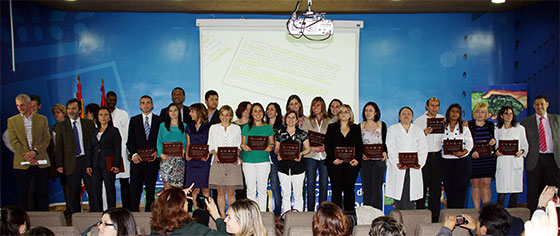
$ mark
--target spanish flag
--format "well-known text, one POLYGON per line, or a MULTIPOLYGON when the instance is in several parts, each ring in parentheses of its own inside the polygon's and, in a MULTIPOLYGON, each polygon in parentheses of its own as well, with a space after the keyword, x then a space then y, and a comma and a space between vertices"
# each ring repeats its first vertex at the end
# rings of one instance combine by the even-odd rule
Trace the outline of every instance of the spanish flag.
POLYGON ((82 92, 82 88, 80 80, 80 77, 78 73, 77 79, 78 83, 77 84, 78 91, 76 95, 78 100, 80 101, 81 105, 81 110, 82 112, 80 116, 82 118, 84 118, 84 113, 85 113, 83 101, 82 92))
POLYGON ((107 105, 106 106, 105 93, 104 83, 104 79, 102 76, 101 82, 101 86, 100 90, 102 93, 101 97, 101 101, 100 106, 102 107, 106 107, 107 105))

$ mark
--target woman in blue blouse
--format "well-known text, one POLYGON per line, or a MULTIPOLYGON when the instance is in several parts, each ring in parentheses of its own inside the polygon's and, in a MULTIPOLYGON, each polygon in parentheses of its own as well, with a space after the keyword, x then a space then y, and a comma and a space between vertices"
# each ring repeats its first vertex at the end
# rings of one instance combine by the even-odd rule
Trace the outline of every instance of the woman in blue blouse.
POLYGON ((158 155, 161 159, 160 166, 161 171, 160 175, 164 185, 164 189, 169 189, 173 187, 183 187, 185 170, 184 147, 186 147, 187 142, 185 130, 186 125, 181 120, 181 116, 179 116, 179 107, 175 104, 170 104, 167 110, 169 112, 165 117, 164 123, 161 122, 157 140, 157 149, 158 155), (163 153, 163 143, 167 142, 181 142, 183 145, 183 155, 179 156, 169 156, 163 153))
MULTIPOLYGON (((187 151, 186 155, 187 165, 186 163, 185 187, 189 186, 194 182, 194 187, 192 192, 194 200, 202 189, 202 195, 206 197, 210 197, 210 192, 208 186, 209 175, 210 167, 209 154, 201 160, 194 159, 189 156, 187 151)), ((187 125, 187 139, 188 146, 195 144, 196 145, 208 145, 208 137, 210 125, 208 122, 207 108, 201 103, 197 103, 190 106, 190 115, 193 121, 187 125)), ((196 208, 196 200, 194 204, 196 208)))

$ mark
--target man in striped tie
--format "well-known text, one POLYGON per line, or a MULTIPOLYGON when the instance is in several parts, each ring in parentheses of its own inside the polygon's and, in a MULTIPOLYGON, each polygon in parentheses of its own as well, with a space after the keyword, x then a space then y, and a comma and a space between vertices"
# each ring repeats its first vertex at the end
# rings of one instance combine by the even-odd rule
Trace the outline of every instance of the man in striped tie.
POLYGON ((525 128, 527 137, 529 144, 529 151, 525 161, 527 177, 527 197, 529 209, 533 212, 536 211, 539 195, 546 185, 560 187, 559 169, 560 165, 560 116, 557 114, 550 114, 546 112, 549 105, 548 99, 544 96, 540 95, 534 99, 533 106, 536 114, 530 116, 522 120, 521 123, 525 128))

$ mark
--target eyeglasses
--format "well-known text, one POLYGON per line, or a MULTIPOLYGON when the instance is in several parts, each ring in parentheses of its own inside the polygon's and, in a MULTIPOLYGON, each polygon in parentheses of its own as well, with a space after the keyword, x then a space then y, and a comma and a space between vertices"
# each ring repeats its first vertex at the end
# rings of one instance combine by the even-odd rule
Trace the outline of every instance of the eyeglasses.
POLYGON ((103 225, 105 227, 109 226, 113 226, 114 227, 115 225, 111 223, 105 223, 101 221, 99 221, 94 225, 96 226, 103 225))

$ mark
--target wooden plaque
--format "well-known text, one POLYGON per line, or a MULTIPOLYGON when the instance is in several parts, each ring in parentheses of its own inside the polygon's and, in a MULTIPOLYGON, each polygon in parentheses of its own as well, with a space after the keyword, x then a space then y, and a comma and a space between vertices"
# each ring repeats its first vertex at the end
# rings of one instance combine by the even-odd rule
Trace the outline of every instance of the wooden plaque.
MULTIPOLYGON (((115 160, 115 156, 106 156, 105 159, 106 159, 107 171, 111 172, 110 170, 113 166, 113 164, 115 160)), ((124 164, 122 159, 121 157, 120 163, 119 172, 124 172, 124 164)))
POLYGON ((200 160, 205 159, 209 152, 209 149, 208 151, 209 146, 204 144, 190 144, 188 152, 188 156, 193 159, 196 160, 200 160))
POLYGON ((444 118, 427 118, 427 127, 431 127, 432 129, 431 135, 432 134, 443 134, 445 129, 445 125, 444 118))
POLYGON ((499 140, 499 148, 500 152, 504 155, 515 155, 518 151, 518 140, 499 140))
POLYGON ((183 146, 182 142, 164 142, 163 145, 163 154, 165 154, 172 157, 182 157, 183 155, 183 146))
POLYGON ((461 139, 456 139, 450 140, 452 139, 445 139, 447 140, 443 140, 443 143, 444 155, 454 155, 453 153, 458 151, 462 151, 463 149, 463 140, 461 139))
POLYGON ((253 150, 264 150, 267 148, 268 144, 268 136, 248 136, 248 143, 247 145, 253 150))
POLYGON ((379 160, 383 159, 383 144, 364 144, 364 154, 367 159, 365 160, 379 160))
POLYGON ((492 148, 489 144, 489 141, 484 141, 480 142, 475 142, 473 147, 474 151, 476 151, 478 152, 480 157, 488 157, 492 155, 492 148))
POLYGON ((222 163, 236 163, 238 159, 238 147, 218 147, 217 156, 218 160, 222 163))
POLYGON ((280 142, 279 153, 280 157, 281 155, 282 160, 294 160, 298 158, 299 158, 300 152, 300 144, 298 143, 286 143, 282 142, 281 144, 280 142))
POLYGON ((335 147, 335 159, 339 159, 343 161, 344 162, 349 162, 355 158, 355 147, 335 147))
POLYGON ((409 168, 418 166, 418 153, 416 152, 412 152, 408 153, 399 153, 399 163, 407 168, 409 168))
POLYGON ((308 137, 310 144, 311 147, 318 147, 324 145, 325 139, 325 134, 309 130, 307 134, 308 134, 308 137))
POLYGON ((140 157, 142 161, 149 161, 153 159, 152 155, 155 151, 156 153, 156 148, 152 147, 147 147, 149 148, 137 148, 137 153, 140 157))

